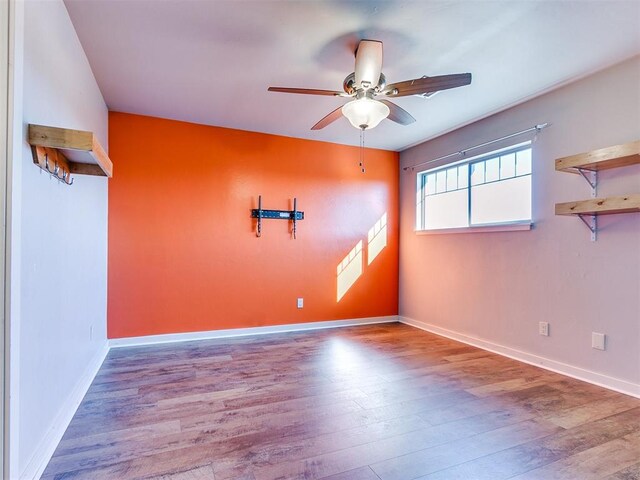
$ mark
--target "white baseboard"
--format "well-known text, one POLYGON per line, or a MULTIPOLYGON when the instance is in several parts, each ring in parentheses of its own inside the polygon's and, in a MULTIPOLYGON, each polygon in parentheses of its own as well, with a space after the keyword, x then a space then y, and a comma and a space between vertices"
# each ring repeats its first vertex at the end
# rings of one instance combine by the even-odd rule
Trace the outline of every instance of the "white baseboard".
POLYGON ((399 316, 399 322, 448 338, 526 363, 599 386, 635 397, 640 398, 640 385, 624 380, 602 374, 522 351, 473 337, 403 316, 399 316))
POLYGON ((363 318, 327 321, 321 321, 306 323, 231 329, 156 335, 110 339, 108 344, 111 348, 135 346, 209 339, 226 338, 267 334, 302 331, 373 324, 398 322, 398 315, 370 317, 363 318))
POLYGON ((81 402, 99 370, 109 350, 108 342, 105 342, 104 346, 94 357, 90 362, 75 387, 70 393, 55 419, 52 426, 41 441, 35 450, 34 454, 29 461, 20 475, 21 480, 36 480, 40 478, 54 453, 81 402))

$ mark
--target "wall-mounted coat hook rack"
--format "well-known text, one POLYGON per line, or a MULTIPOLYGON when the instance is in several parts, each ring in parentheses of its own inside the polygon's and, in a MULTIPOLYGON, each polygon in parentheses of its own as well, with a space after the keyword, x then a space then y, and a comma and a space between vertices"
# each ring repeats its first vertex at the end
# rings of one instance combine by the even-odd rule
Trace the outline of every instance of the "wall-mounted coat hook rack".
POLYGON ((293 238, 296 239, 297 229, 297 222, 304 219, 304 212, 297 210, 297 198, 293 198, 293 210, 270 210, 262 208, 262 198, 260 194, 258 198, 258 209, 251 209, 251 217, 257 219, 256 236, 261 238, 262 232, 262 219, 281 219, 291 221, 293 222, 292 231, 293 238))
POLYGON ((65 157, 59 154, 56 150, 38 146, 34 146, 32 147, 35 164, 50 175, 50 176, 67 185, 72 185, 73 181, 69 165, 65 157))
POLYGON ((40 168, 61 182, 69 185, 73 185, 72 173, 77 174, 112 177, 113 171, 113 166, 111 161, 92 132, 30 124, 28 130, 28 140, 31 145, 34 163, 40 168))

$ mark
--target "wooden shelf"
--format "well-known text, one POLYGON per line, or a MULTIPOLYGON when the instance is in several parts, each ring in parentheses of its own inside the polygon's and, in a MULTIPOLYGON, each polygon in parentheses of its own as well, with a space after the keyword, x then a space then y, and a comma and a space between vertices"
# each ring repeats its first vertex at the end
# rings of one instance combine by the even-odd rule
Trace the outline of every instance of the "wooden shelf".
POLYGON ((33 151, 35 163, 42 167, 47 165, 49 159, 69 172, 78 174, 113 177, 113 164, 93 133, 88 131, 84 131, 30 124, 29 128, 28 139, 33 151))
POLYGON ((636 164, 640 164, 640 140, 624 144, 605 148, 561 158, 555 160, 555 170, 573 173, 579 173, 579 169, 586 170, 595 171, 632 165, 636 164))
POLYGON ((603 215, 640 212, 640 194, 629 194, 631 195, 616 196, 604 198, 597 198, 573 202, 559 203, 555 205, 555 215, 574 215, 578 216, 603 215))

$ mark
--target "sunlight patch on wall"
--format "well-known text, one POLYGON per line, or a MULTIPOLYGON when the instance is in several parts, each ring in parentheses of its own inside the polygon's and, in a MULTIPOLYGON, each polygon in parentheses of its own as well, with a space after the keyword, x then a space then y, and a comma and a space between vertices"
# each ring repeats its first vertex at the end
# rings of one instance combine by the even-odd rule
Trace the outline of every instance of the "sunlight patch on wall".
POLYGON ((374 225, 368 232, 368 265, 370 265, 373 261, 386 246, 387 244, 387 214, 385 213, 374 225))
POLYGON ((363 243, 361 239, 344 259, 340 263, 337 268, 337 301, 339 302, 342 298, 361 275, 363 271, 363 255, 362 251, 363 243))

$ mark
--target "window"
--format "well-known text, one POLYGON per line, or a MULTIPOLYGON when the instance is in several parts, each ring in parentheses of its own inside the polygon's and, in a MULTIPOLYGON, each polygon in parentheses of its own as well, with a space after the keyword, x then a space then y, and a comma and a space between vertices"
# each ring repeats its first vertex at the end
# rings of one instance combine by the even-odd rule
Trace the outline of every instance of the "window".
POLYGON ((419 173, 417 177, 417 230, 433 230, 485 226, 512 223, 530 223, 532 218, 531 209, 531 144, 527 142, 522 144, 451 165, 436 168, 419 173))

